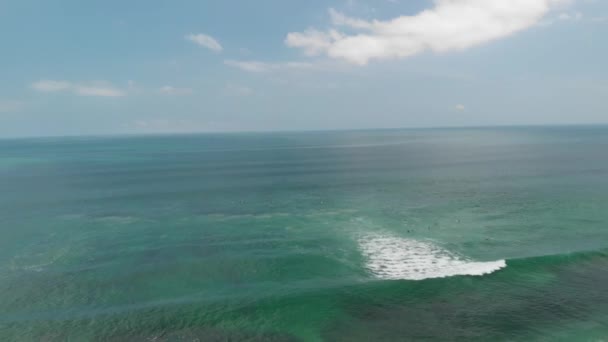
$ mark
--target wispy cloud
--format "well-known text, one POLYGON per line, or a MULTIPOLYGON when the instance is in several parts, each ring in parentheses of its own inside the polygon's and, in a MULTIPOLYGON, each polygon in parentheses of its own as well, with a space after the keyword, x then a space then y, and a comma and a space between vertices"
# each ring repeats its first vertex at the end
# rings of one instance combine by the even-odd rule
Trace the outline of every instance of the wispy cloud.
POLYGON ((20 111, 23 107, 24 105, 22 101, 6 100, 0 99, 0 113, 10 113, 20 111))
POLYGON ((227 84, 225 88, 225 92, 227 95, 240 96, 249 96, 253 94, 253 90, 249 87, 235 84, 227 84))
POLYGON ((329 10, 333 28, 325 31, 311 28, 303 32, 293 32, 288 34, 285 40, 286 45, 304 50, 307 55, 326 55, 332 58, 345 60, 353 64, 365 65, 371 60, 406 58, 427 51, 442 52, 461 50, 506 37, 536 25, 554 6, 570 1, 568 0, 437 0, 434 7, 413 16, 403 16, 387 21, 373 20, 369 21, 350 17, 332 9, 329 10), (341 27, 356 33, 346 33, 339 31, 341 27))
POLYGON ((577 12, 571 13, 563 12, 565 13, 561 13, 558 17, 559 20, 563 20, 568 21, 572 20, 577 21, 581 20, 583 18, 583 14, 581 12, 577 12))
POLYGON ((223 51, 223 48, 219 42, 214 38, 208 35, 201 33, 197 34, 192 33, 185 36, 186 39, 198 45, 206 48, 211 50, 215 52, 219 52, 223 51))
POLYGON ((71 83, 67 81, 45 80, 42 80, 35 82, 31 85, 32 89, 41 92, 71 92, 80 96, 111 97, 122 97, 127 95, 127 92, 112 85, 106 82, 94 82, 86 84, 71 83))
POLYGON ((537 25, 546 27, 561 22, 577 22, 582 21, 584 17, 583 13, 579 12, 562 12, 552 17, 542 20, 537 25))
POLYGON ((76 94, 83 96, 88 96, 111 97, 119 97, 126 96, 126 93, 122 90, 108 86, 79 86, 74 87, 76 94))
POLYGON ((32 88, 38 91, 45 92, 55 92, 67 90, 72 87, 71 83, 65 81, 45 80, 41 80, 32 84, 32 88))
POLYGON ((193 89, 189 88, 180 88, 167 85, 160 88, 159 91, 161 94, 165 95, 178 96, 182 96, 189 95, 193 94, 193 89))
POLYGON ((265 72, 271 70, 271 65, 267 63, 255 61, 241 61, 231 60, 223 61, 225 65, 241 69, 241 70, 251 72, 265 72))
POLYGON ((225 65, 233 67, 240 69, 244 71, 256 73, 261 73, 273 71, 288 70, 309 70, 321 68, 321 65, 312 63, 300 62, 276 62, 274 63, 257 61, 253 61, 225 60, 224 63, 225 65))

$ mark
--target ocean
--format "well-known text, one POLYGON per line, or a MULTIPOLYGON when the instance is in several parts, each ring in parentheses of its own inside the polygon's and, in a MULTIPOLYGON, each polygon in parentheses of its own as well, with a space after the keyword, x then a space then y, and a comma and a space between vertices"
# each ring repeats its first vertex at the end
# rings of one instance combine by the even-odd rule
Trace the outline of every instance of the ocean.
POLYGON ((387 130, 328 132, 246 133, 188 135, 13 139, 0 140, 0 341, 406 341, 410 340, 521 341, 600 341, 608 339, 608 126, 571 127, 536 127, 387 130))

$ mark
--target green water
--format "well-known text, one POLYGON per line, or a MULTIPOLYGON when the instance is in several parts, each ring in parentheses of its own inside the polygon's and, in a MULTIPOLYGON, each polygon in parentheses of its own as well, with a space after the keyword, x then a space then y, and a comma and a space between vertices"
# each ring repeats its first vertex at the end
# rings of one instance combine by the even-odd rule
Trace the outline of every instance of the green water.
POLYGON ((608 127, 547 127, 294 133, 0 140, 0 341, 390 341, 419 340, 602 341, 608 337, 608 127))

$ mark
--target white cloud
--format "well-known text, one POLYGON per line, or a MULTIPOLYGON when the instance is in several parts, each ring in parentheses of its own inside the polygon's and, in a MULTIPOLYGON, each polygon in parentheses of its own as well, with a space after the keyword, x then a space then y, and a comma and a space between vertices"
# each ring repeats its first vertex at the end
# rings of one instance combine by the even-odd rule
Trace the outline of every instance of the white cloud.
POLYGON ((296 62, 269 63, 265 62, 255 61, 247 61, 227 60, 223 62, 225 65, 237 68, 247 72, 260 73, 273 71, 286 70, 308 70, 315 69, 321 66, 312 63, 296 62))
POLYGON ((66 81, 44 80, 35 82, 31 86, 33 89, 41 92, 65 92, 69 91, 75 94, 82 96, 113 97, 121 97, 127 95, 126 91, 115 87, 105 82, 96 82, 88 84, 76 84, 66 81))
POLYGON ((8 113, 20 111, 23 107, 23 103, 19 101, 8 100, 4 100, 0 99, 0 113, 8 113))
POLYGON ((165 95, 172 95, 176 96, 189 95, 193 94, 193 89, 189 88, 178 88, 171 86, 168 85, 164 86, 159 89, 160 93, 161 93, 165 95))
POLYGON ((332 58, 345 60, 354 64, 365 65, 371 60, 406 58, 426 51, 443 52, 465 49, 505 37, 534 26, 555 6, 570 1, 568 0, 436 0, 434 8, 426 10, 412 16, 403 16, 387 21, 374 20, 370 21, 351 18, 332 9, 328 10, 334 27, 326 31, 311 29, 301 32, 292 32, 287 35, 285 42, 288 46, 303 49, 307 55, 326 55, 332 58), (357 33, 345 33, 338 31, 336 27, 344 27, 357 33))
POLYGON ((345 38, 344 35, 333 29, 325 32, 314 29, 309 29, 302 33, 289 33, 285 41, 288 46, 293 47, 302 48, 307 56, 316 56, 330 51, 333 44, 345 38))
POLYGON ((462 104, 457 104, 454 108, 455 110, 460 111, 461 111, 461 112, 466 110, 466 107, 462 104))
POLYGON ((64 81, 45 80, 41 80, 32 84, 32 88, 38 91, 45 92, 55 92, 67 90, 72 87, 71 83, 64 81))
POLYGON ((241 61, 231 60, 223 61, 225 65, 238 68, 245 71, 252 72, 265 72, 271 70, 271 65, 267 63, 255 61, 241 61))
POLYGON ((208 35, 204 34, 188 34, 185 38, 190 41, 196 44, 209 49, 215 52, 220 52, 224 49, 219 42, 214 38, 208 35))

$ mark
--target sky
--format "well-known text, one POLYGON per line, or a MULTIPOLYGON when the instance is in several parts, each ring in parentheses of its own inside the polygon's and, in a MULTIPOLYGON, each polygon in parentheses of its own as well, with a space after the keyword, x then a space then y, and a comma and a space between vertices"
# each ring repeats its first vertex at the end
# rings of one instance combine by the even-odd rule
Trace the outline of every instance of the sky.
POLYGON ((327 1, 243 0, 103 0, 0 0, 0 137, 123 134, 354 129, 516 125, 608 124, 608 0, 331 0, 327 1))

